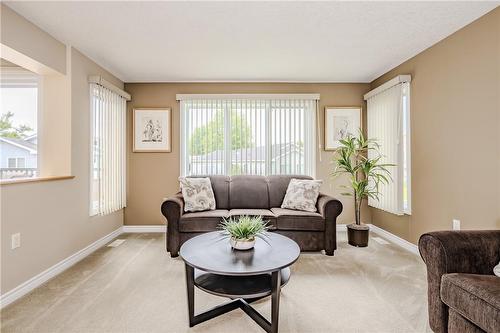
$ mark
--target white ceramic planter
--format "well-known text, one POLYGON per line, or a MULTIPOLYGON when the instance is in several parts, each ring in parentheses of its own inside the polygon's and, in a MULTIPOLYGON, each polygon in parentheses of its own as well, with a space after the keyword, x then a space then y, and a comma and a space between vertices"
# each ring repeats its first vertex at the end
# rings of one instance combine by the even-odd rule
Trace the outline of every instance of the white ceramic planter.
POLYGON ((251 240, 239 240, 232 238, 230 238, 230 241, 231 247, 237 250, 248 250, 254 247, 256 241, 255 239, 251 240))

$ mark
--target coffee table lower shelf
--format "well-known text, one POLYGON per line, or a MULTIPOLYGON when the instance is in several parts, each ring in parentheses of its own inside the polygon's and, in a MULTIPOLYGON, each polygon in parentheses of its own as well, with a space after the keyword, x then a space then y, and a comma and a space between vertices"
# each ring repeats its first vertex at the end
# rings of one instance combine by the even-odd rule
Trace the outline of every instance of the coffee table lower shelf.
POLYGON ((240 308, 268 333, 278 333, 279 306, 280 290, 289 281, 290 275, 290 268, 288 267, 270 273, 254 275, 237 276, 223 275, 205 272, 194 268, 185 264, 188 300, 189 324, 192 327, 198 324, 236 309, 240 308), (204 312, 194 315, 194 288, 195 286, 201 290, 214 295, 231 298, 231 301, 224 303, 204 312), (266 296, 271 296, 271 321, 269 321, 249 304, 266 296))
MULTIPOLYGON (((232 299, 241 298, 249 300, 259 299, 271 295, 272 291, 271 286, 272 273, 247 276, 232 276, 209 273, 196 269, 195 268, 194 279, 194 285, 201 290, 217 296, 227 297, 232 299)), ((281 288, 288 283, 290 276, 290 268, 287 267, 281 270, 281 288)))

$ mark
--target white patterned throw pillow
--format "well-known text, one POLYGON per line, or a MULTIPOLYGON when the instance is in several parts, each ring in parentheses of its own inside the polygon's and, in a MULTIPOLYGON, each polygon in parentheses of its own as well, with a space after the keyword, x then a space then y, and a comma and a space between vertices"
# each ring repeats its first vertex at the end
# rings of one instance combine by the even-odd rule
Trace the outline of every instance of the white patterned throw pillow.
POLYGON ((211 184, 210 178, 196 178, 180 177, 179 180, 184 201, 184 212, 192 212, 210 210, 216 210, 216 204, 214 195, 211 184))
POLYGON ((296 179, 292 178, 288 186, 286 194, 282 203, 281 208, 285 208, 305 211, 312 212, 316 212, 316 202, 319 195, 320 185, 321 187, 322 181, 320 180, 306 180, 296 179))

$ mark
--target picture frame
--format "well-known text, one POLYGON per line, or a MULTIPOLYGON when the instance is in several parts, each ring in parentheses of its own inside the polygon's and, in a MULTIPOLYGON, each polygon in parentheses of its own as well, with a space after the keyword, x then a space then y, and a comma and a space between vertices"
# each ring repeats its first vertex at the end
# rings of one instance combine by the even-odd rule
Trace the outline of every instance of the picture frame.
POLYGON ((335 106, 326 106, 324 113, 324 150, 329 151, 336 150, 340 145, 339 139, 340 140, 348 135, 357 135, 358 129, 362 128, 362 106, 343 106, 339 107, 335 106))
POLYGON ((171 152, 172 148, 172 109, 168 107, 163 108, 133 108, 133 152, 171 152))

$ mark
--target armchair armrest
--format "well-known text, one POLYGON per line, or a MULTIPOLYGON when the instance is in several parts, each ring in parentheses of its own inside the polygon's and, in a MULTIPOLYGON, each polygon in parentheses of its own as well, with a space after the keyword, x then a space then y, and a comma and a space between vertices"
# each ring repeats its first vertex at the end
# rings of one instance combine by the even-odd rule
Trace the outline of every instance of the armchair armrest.
POLYGON ((316 206, 318 213, 322 215, 325 220, 335 221, 336 217, 340 215, 343 209, 342 203, 338 200, 326 194, 320 193, 318 197, 316 206))
POLYGON ((444 274, 452 273, 493 274, 493 267, 500 261, 500 230, 492 231, 443 231, 427 233, 421 236, 419 240, 419 249, 421 256, 427 267, 429 315, 429 320, 431 328, 436 332, 446 332, 448 323, 448 310, 446 305, 442 303, 440 295, 441 279, 444 274))
POLYGON ((483 274, 493 274, 493 267, 497 264, 500 259, 500 230, 494 230, 488 231, 443 231, 427 233, 421 236, 419 240, 419 250, 422 258, 426 264, 428 270, 435 274, 458 273, 483 274))

